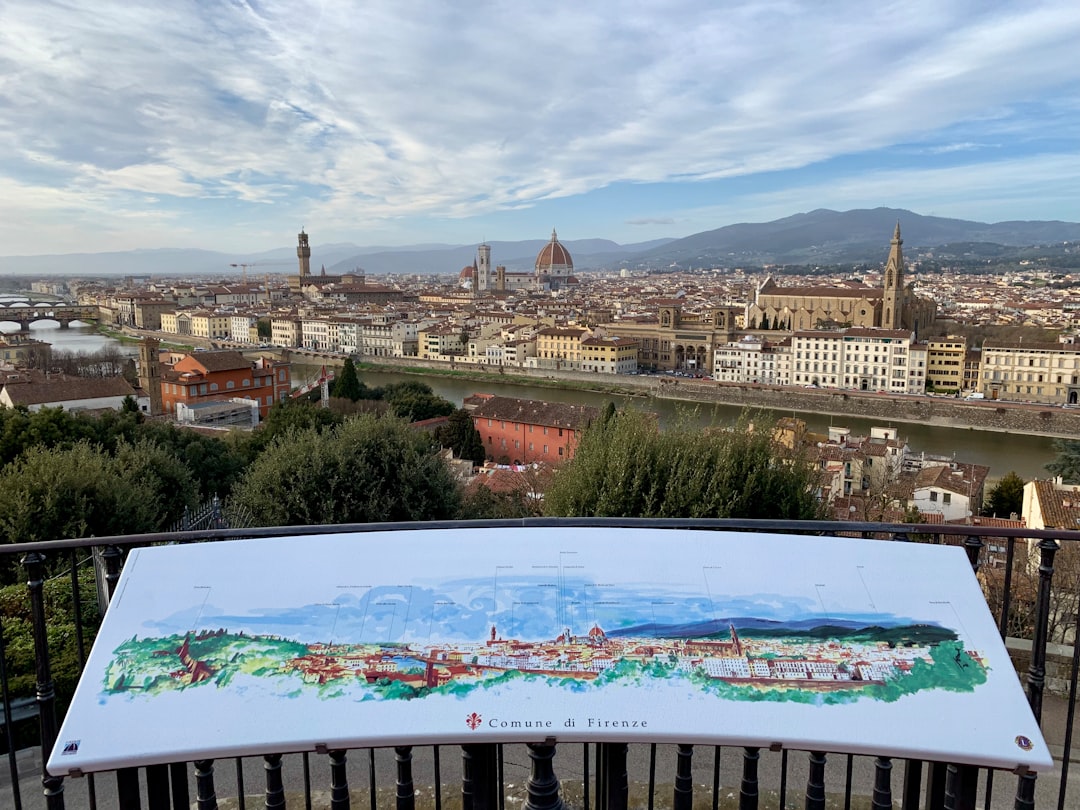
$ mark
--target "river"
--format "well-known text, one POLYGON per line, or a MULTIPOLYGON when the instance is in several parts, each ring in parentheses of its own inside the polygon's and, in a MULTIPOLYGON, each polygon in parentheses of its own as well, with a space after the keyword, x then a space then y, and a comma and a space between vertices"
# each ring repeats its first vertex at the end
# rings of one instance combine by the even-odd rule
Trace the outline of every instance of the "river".
MULTIPOLYGON (((519 398, 602 406, 612 400, 619 406, 640 408, 657 414, 662 427, 669 427, 684 419, 701 426, 734 424, 743 410, 733 405, 706 405, 645 397, 629 397, 569 389, 511 385, 490 380, 474 381, 451 377, 362 371, 359 378, 369 387, 378 387, 393 382, 421 379, 436 393, 460 407, 464 398, 474 393, 483 392, 519 398)), ((953 456, 959 461, 989 466, 991 480, 995 480, 1013 470, 1026 480, 1049 477, 1044 465, 1054 459, 1053 440, 1049 437, 999 433, 925 424, 895 423, 901 436, 907 439, 912 452, 953 456)), ((881 426, 880 422, 857 418, 776 410, 775 416, 796 416, 806 422, 810 430, 825 433, 830 426, 848 426, 855 435, 867 435, 872 426, 881 426)), ((299 367, 293 377, 301 380, 303 369, 299 367)))

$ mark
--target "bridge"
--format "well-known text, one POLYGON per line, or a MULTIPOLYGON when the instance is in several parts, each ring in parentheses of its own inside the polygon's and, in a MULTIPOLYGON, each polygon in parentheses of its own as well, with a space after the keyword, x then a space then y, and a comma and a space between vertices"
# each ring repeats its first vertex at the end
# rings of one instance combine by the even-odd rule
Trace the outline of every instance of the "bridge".
POLYGON ((22 331, 27 331, 32 323, 44 320, 58 321, 61 328, 67 328, 72 321, 91 322, 101 322, 100 308, 95 305, 76 305, 51 302, 42 302, 28 305, 16 304, 0 307, 0 322, 18 323, 22 331))

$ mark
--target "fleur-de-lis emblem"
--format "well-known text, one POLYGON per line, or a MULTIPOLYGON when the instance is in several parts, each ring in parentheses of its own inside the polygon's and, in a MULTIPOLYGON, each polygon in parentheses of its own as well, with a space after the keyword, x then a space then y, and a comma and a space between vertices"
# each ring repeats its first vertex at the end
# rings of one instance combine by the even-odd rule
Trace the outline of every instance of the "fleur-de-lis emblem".
POLYGON ((466 723, 471 730, 475 730, 482 723, 482 717, 478 713, 474 712, 466 716, 466 723))

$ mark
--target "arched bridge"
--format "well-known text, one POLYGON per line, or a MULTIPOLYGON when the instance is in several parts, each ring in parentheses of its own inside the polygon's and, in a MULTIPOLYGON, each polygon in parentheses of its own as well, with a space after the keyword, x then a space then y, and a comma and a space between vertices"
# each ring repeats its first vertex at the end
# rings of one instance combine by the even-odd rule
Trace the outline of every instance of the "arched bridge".
POLYGON ((53 320, 58 322, 61 328, 67 328, 72 321, 91 322, 99 322, 101 318, 99 308, 94 305, 76 305, 52 303, 38 303, 24 306, 17 305, 0 307, 0 322, 18 323, 23 331, 28 330, 31 324, 43 320, 53 320))

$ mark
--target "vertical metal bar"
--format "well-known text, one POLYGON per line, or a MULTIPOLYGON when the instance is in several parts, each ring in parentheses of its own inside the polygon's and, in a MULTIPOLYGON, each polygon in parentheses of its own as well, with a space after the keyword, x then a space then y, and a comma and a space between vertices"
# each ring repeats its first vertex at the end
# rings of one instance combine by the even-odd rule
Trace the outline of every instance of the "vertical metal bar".
POLYGON ((441 772, 440 747, 436 744, 433 748, 433 769, 434 783, 434 810, 442 810, 441 787, 441 772))
POLYGON ((146 775, 147 803, 149 810, 170 810, 169 772, 168 765, 156 765, 146 767, 145 771, 146 775))
POLYGON ((904 779, 903 783, 901 805, 902 810, 918 810, 920 805, 923 764, 921 760, 906 759, 905 764, 904 779))
POLYGON ((302 752, 302 764, 305 802, 305 810, 312 810, 311 785, 309 752, 302 752))
POLYGON ((1077 699, 1078 666, 1080 668, 1080 608, 1078 608, 1075 620, 1073 650, 1067 705, 1066 726, 1063 744, 1063 753, 1060 768, 1058 810, 1064 810, 1071 756, 1074 715, 1077 699))
MULTIPOLYGON (((1045 666, 1052 579, 1054 571, 1054 558, 1059 547, 1057 541, 1050 539, 1044 539, 1039 542, 1040 558, 1035 634, 1032 645, 1031 661, 1028 674, 1028 700, 1036 721, 1041 725, 1042 706, 1045 681, 1045 666)), ((1035 772, 1027 772, 1018 778, 1015 806, 1018 810, 1034 809, 1036 776, 1035 772)))
POLYGON ((140 810, 141 805, 138 768, 123 768, 116 771, 117 800, 120 810, 140 810))
POLYGON ((948 810, 975 810, 977 802, 978 770, 977 766, 948 764, 947 771, 944 807, 948 810))
POLYGON ((757 810, 759 798, 758 775, 758 768, 760 757, 759 748, 753 747, 745 747, 743 755, 743 767, 740 787, 739 810, 757 810))
POLYGON ((265 793, 264 806, 265 810, 284 810, 286 803, 282 772, 282 754, 277 754, 264 755, 265 787, 265 793))
POLYGON ((648 810, 654 810, 655 794, 656 755, 657 751, 655 742, 650 745, 650 753, 648 777, 648 801, 647 806, 648 810))
POLYGON ((994 776, 994 770, 988 767, 986 775, 984 801, 984 810, 991 810, 992 804, 994 776))
POLYGON ((347 772, 347 755, 345 750, 334 750, 329 752, 330 772, 331 776, 330 805, 331 810, 350 810, 350 799, 347 772))
POLYGON ((238 804, 238 810, 245 810, 246 806, 246 796, 245 783, 243 769, 243 761, 241 757, 235 757, 235 764, 238 804))
POLYGON ((1015 538, 1009 537, 1007 541, 1006 565, 1003 584, 1002 612, 999 621, 999 629, 1003 639, 1007 637, 1009 624, 1009 615, 1011 608, 1012 595, 1011 594, 1013 567, 1015 562, 1015 538))
POLYGON ((720 779, 721 754, 722 750, 721 746, 714 746, 713 774, 712 793, 712 810, 718 810, 719 801, 720 779))
POLYGON ((781 753, 781 773, 779 793, 779 808, 786 808, 786 799, 788 768, 788 749, 783 749, 781 753))
POLYGON ((198 810, 217 810, 218 807, 214 782, 213 760, 200 760, 194 762, 196 785, 196 800, 198 810))
POLYGON ((851 810, 851 797, 853 769, 853 755, 849 754, 846 757, 845 781, 844 804, 844 810, 851 810))
POLYGON ((369 804, 370 810, 377 810, 377 792, 376 779, 375 756, 375 749, 368 749, 369 753, 368 761, 369 779, 369 804))
POLYGON ((190 801, 186 763, 173 763, 169 765, 171 780, 172 810, 190 810, 190 801))
MULTIPOLYGON (((58 731, 57 727, 54 684, 51 673, 43 592, 44 578, 44 554, 33 552, 24 556, 21 561, 27 572, 35 655, 36 685, 36 698, 38 705, 41 748, 43 759, 47 759, 54 747, 58 731)), ((43 791, 49 810, 64 810, 63 778, 51 776, 43 767, 42 778, 43 791)))
POLYGON ((396 810, 415 810, 415 794, 412 771, 412 746, 399 746, 394 748, 397 767, 396 790, 396 810))
POLYGON ((102 557, 105 563, 106 569, 106 574, 105 578, 107 590, 107 594, 110 600, 114 594, 117 583, 119 579, 123 558, 122 550, 117 546, 111 545, 106 547, 102 553, 102 557))
POLYGON ((679 744, 677 748, 677 755, 673 802, 673 810, 692 810, 693 804, 693 792, 692 769, 693 745, 679 744))
POLYGON ((497 810, 499 799, 498 762, 498 748, 493 744, 470 744, 462 746, 463 765, 462 802, 463 810, 497 810))
POLYGON ((805 810, 825 810, 825 787, 824 780, 826 760, 826 755, 822 752, 809 752, 809 768, 806 789, 805 810))
POLYGON ((22 804, 13 728, 12 712, 6 665, 4 629, 1 614, 0 617, 0 701, 0 706, 3 710, 5 719, 4 730, 13 799, 13 810, 22 810, 22 804))
POLYGON ((946 763, 933 761, 928 765, 926 807, 930 810, 937 810, 944 807, 946 783, 946 763))
POLYGON ((563 810, 563 803, 560 796, 560 785, 553 768, 553 758, 555 754, 555 745, 547 743, 529 743, 527 746, 531 762, 530 776, 527 782, 527 797, 523 810, 563 810))
POLYGON ((888 757, 876 757, 875 762, 875 777, 871 805, 871 810, 892 810, 893 806, 891 783, 892 762, 888 757))
POLYGON ((595 789, 597 800, 597 806, 598 810, 603 810, 607 790, 605 781, 608 773, 607 760, 607 750, 603 743, 597 743, 596 748, 596 762, 595 789))
POLYGON ((505 771, 504 748, 502 743, 498 743, 496 750, 497 791, 496 793, 498 810, 505 810, 505 771))
POLYGON ((605 751, 605 762, 604 793, 597 795, 598 810, 627 810, 628 800, 627 745, 623 743, 605 743, 600 745, 605 751))
POLYGON ((582 764, 583 770, 583 810, 590 810, 590 744, 587 742, 583 744, 583 760, 582 764))

